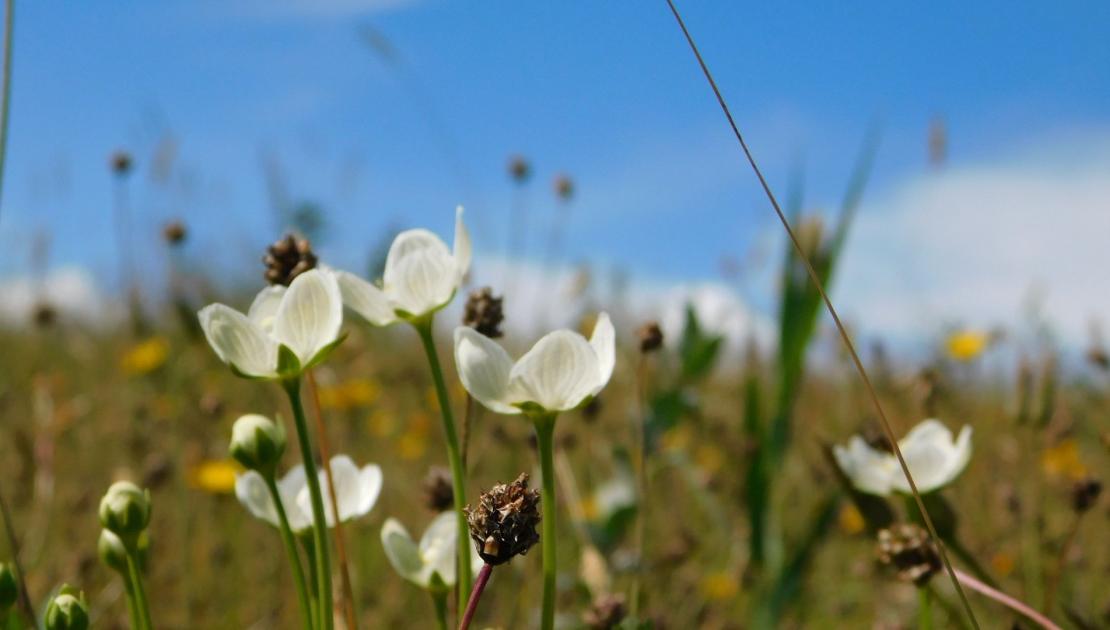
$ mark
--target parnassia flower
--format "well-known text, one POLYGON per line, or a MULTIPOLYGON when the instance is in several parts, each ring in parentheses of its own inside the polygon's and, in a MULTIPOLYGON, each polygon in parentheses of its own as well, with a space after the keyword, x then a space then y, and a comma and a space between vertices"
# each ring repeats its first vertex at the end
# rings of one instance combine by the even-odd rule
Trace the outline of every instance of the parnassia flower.
MULTIPOLYGON (((347 455, 337 455, 331 459, 330 465, 334 478, 340 521, 344 522, 364 516, 373 508, 380 494, 383 481, 382 472, 379 466, 371 464, 360 469, 347 455)), ((298 464, 277 482, 278 491, 292 531, 300 533, 309 531, 313 526, 313 514, 304 466, 298 464)), ((262 475, 252 470, 239 475, 236 481, 236 494, 239 500, 254 516, 275 526, 280 527, 277 511, 262 475)), ((328 527, 334 526, 329 492, 323 492, 325 514, 328 527)), ((327 487, 327 474, 321 469, 318 473, 322 489, 327 487)))
POLYGON ((377 286, 345 271, 333 271, 338 280, 344 303, 373 325, 384 326, 402 319, 412 321, 435 312, 449 303, 462 282, 471 262, 471 241, 462 219, 463 211, 461 206, 456 209, 456 231, 453 251, 449 251, 445 243, 436 235, 425 229, 413 229, 402 232, 394 239, 387 256, 381 287, 377 286))
MULTIPOLYGON (((455 513, 449 511, 438 514, 429 525, 418 543, 414 541, 403 525, 395 518, 386 519, 381 532, 382 545, 392 566, 403 578, 425 589, 438 591, 453 587, 456 579, 458 525, 455 513)), ((483 565, 479 557, 472 556, 472 571, 476 573, 483 565)))
MULTIPOLYGON (((936 419, 928 419, 915 426, 898 444, 919 492, 926 493, 939 489, 954 480, 966 466, 971 456, 971 426, 964 426, 955 440, 949 429, 936 419)), ((834 446, 834 456, 840 468, 859 491, 884 496, 893 492, 912 493, 895 454, 874 449, 860 436, 854 436, 846 446, 834 446)))
POLYGON ((323 360, 340 340, 339 332, 342 322, 342 299, 336 278, 327 271, 311 270, 297 276, 288 288, 279 285, 266 288, 257 295, 246 315, 222 304, 212 304, 201 310, 198 316, 207 339, 216 354, 238 374, 250 378, 273 379, 294 377, 323 360))
POLYGON ((487 408, 503 414, 518 414, 524 412, 531 414, 553 413, 577 408, 598 394, 610 380, 615 362, 615 332, 608 315, 603 312, 598 317, 592 336, 588 341, 580 334, 567 330, 558 330, 545 335, 515 364, 500 345, 471 328, 461 327, 455 329, 455 355, 458 372, 466 390, 487 408))

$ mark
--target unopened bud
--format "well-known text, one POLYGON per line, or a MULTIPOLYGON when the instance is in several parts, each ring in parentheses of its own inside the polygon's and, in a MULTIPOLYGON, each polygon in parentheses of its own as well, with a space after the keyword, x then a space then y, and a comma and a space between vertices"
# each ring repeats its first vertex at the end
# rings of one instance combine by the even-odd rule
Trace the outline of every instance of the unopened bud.
POLYGON ((297 276, 316 267, 317 259, 308 240, 303 238, 297 238, 292 234, 288 234, 267 248, 267 252, 262 261, 266 266, 264 277, 269 284, 289 286, 297 276))
MULTIPOLYGON (((129 570, 127 562, 127 551, 121 539, 109 530, 102 529, 98 542, 98 555, 102 563, 106 566, 126 576, 129 570)), ((146 569, 150 540, 148 532, 143 532, 139 537, 137 543, 137 560, 140 570, 146 569)))
POLYGON ((58 595, 53 598, 47 608, 44 618, 44 627, 48 630, 86 630, 89 626, 89 619, 87 607, 83 593, 69 586, 63 586, 58 595))
POLYGON ((535 528, 541 520, 540 509, 540 496, 537 491, 528 489, 528 474, 522 473, 512 484, 498 484, 480 495, 477 508, 472 509, 467 505, 466 511, 470 534, 476 545, 478 554, 487 564, 494 565, 503 564, 518 555, 523 555, 540 540, 535 528))
POLYGON ((522 183, 528 180, 531 174, 531 166, 527 159, 519 155, 515 155, 510 158, 508 166, 509 175, 516 183, 522 183))
POLYGON ((644 354, 658 349, 662 346, 664 339, 663 333, 658 323, 653 321, 645 323, 638 329, 636 333, 639 340, 640 351, 644 354))
POLYGON ((573 182, 568 175, 558 175, 554 181, 554 190, 557 197, 564 201, 568 201, 573 197, 575 190, 573 182))
POLYGON ((124 177, 130 173, 133 164, 131 155, 127 152, 123 150, 116 150, 111 156, 109 161, 111 170, 119 177, 124 177))
POLYGON ((135 550, 140 535, 148 526, 151 515, 151 506, 149 492, 128 481, 118 481, 111 486, 100 502, 99 515, 101 525, 118 536, 125 546, 135 550))
POLYGON ((241 417, 234 423, 229 450, 231 456, 246 468, 256 471, 268 478, 273 477, 286 445, 286 436, 283 428, 266 417, 256 414, 249 414, 241 417))
POLYGON ((19 585, 14 566, 10 563, 0 563, 0 616, 7 611, 17 602, 19 594, 19 585))

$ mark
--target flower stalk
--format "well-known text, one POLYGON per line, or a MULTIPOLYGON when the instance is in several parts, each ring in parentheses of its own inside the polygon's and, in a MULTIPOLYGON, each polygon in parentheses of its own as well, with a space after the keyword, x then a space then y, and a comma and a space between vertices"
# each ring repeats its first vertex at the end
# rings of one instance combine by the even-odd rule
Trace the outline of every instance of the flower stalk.
MULTIPOLYGON (((454 508, 459 533, 467 531, 465 508, 465 473, 462 461, 459 443, 449 397, 433 336, 432 315, 413 323, 421 339, 433 378, 440 408, 444 432, 447 444, 448 458, 452 476, 454 508)), ((466 606, 466 599, 472 588, 471 557, 471 550, 465 536, 460 534, 457 541, 458 569, 458 603, 460 610, 466 606)))
POLYGON ((282 540, 293 575, 303 624, 305 630, 313 630, 315 626, 312 614, 312 609, 303 570, 293 534, 274 478, 271 474, 265 480, 278 516, 282 540))
POLYGON ((486 562, 480 570, 469 598, 465 612, 460 622, 459 630, 467 630, 469 627, 475 615, 480 598, 492 574, 493 566, 486 562))
POLYGON ((431 596, 433 600, 438 630, 448 630, 447 615, 447 602, 448 590, 443 589, 431 591, 431 596))
POLYGON ((316 578, 318 591, 319 614, 318 629, 323 630, 331 630, 333 624, 331 572, 327 544, 327 522, 324 512, 322 494, 316 469, 309 432, 300 393, 300 378, 291 378, 283 381, 283 385, 289 398, 297 431, 300 448, 306 472, 306 480, 310 495, 313 517, 313 539, 315 551, 316 578))
POLYGON ((143 584, 139 567, 138 550, 129 545, 125 545, 129 580, 131 584, 130 589, 137 614, 136 615, 141 622, 140 629, 145 630, 153 630, 153 626, 147 598, 143 584))
POLYGON ((542 630, 553 630, 555 609, 557 558, 557 546, 555 492, 555 479, 553 461, 553 452, 554 448, 553 437, 556 418, 556 414, 545 414, 534 418, 534 424, 541 467, 542 480, 541 491, 542 515, 542 531, 541 535, 543 576, 543 593, 541 623, 542 630))

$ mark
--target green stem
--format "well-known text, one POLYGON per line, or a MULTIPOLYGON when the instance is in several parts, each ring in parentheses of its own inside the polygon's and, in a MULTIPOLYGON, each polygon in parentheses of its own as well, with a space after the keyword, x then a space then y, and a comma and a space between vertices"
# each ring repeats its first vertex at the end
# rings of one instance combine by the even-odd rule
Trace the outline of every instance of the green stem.
POLYGON ((557 547, 555 481, 553 465, 553 437, 556 415, 550 414, 535 418, 534 423, 541 466, 542 482, 541 498, 542 508, 542 536, 541 534, 543 569, 543 601, 541 623, 542 630, 554 630, 557 547))
POLYGON ((302 566, 296 545, 276 483, 272 475, 265 479, 278 515, 281 535, 293 575, 304 627, 307 630, 313 630, 314 626, 311 607, 302 566))
POLYGON ((141 625, 139 628, 146 630, 153 630, 153 626, 148 603, 139 568, 138 557, 138 552, 127 548, 126 553, 127 563, 135 605, 141 625))
POLYGON ((465 511, 465 475, 448 392, 434 342, 432 328, 432 317, 413 323, 421 339, 432 374, 441 411, 444 431, 447 444, 448 458, 452 474, 454 507, 458 526, 457 548, 458 554, 458 565, 457 610, 465 610, 472 587, 473 577, 471 566, 471 550, 465 511))
POLYGON ((933 630, 933 625, 930 594, 927 588, 920 587, 917 589, 919 602, 918 613, 918 626, 919 630, 933 630))
POLYGON ((447 604, 448 590, 432 590, 431 595, 433 600, 437 623, 438 630, 448 630, 447 617, 447 604))
POLYGON ((332 595, 331 574, 327 544, 327 523, 324 512, 321 489, 312 450, 311 442, 300 393, 300 378, 293 378, 283 382, 291 404, 298 436, 298 440, 305 468, 306 478, 312 505, 314 526, 313 530, 318 588, 319 614, 319 623, 317 627, 321 630, 332 630, 334 622, 332 606, 332 595))
POLYGON ((123 579, 126 596, 131 630, 139 630, 143 627, 141 617, 135 599, 134 589, 132 587, 129 571, 121 575, 123 579))

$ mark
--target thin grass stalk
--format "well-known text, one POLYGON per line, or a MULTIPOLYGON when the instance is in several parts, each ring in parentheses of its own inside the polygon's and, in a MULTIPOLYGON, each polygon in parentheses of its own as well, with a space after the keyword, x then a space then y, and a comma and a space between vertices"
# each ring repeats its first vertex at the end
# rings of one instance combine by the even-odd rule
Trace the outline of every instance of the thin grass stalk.
POLYGON ((775 212, 827 309, 863 382, 902 470, 948 574, 974 627, 980 627, 933 522, 927 510, 899 446, 895 434, 862 362, 848 333, 824 288, 823 284, 790 225, 770 187, 758 166, 701 54, 675 5, 673 0, 665 0, 671 11, 713 92, 746 158, 775 212))
POLYGON ((10 107, 14 14, 14 0, 5 0, 4 41, 2 71, 2 77, 0 77, 0 105, 0 201, 2 201, 4 167, 6 163, 10 107))
POLYGON ((1003 605, 1033 621, 1046 630, 1063 630, 1043 614, 1035 610, 1023 602, 996 589, 955 568, 954 572, 961 584, 978 593, 1003 605))
POLYGON ((306 630, 312 630, 316 626, 313 622, 312 609, 306 585, 303 569, 297 549, 296 542, 288 522, 287 515, 276 484, 271 474, 265 480, 278 516, 280 533, 294 579, 303 625, 306 630))
POLYGON ((641 351, 637 369, 637 395, 639 407, 639 420, 636 427, 637 461, 637 470, 638 511, 634 536, 634 547, 638 563, 637 571, 633 574, 630 599, 630 613, 633 618, 638 618, 641 600, 641 577, 646 567, 646 563, 644 559, 649 481, 647 471, 647 388, 648 354, 641 351))
POLYGON ((326 473, 327 487, 331 504, 331 512, 334 524, 332 535, 335 544, 340 572, 342 605, 348 630, 357 630, 358 626, 348 560, 342 523, 339 514, 339 505, 330 463, 331 459, 330 444, 323 418, 318 389, 313 371, 309 370, 306 375, 315 417, 322 465, 326 473))
POLYGON ((315 557, 319 626, 319 630, 332 630, 334 623, 334 617, 330 563, 327 545, 327 525, 323 507, 322 494, 313 454, 313 451, 300 393, 300 379, 289 379, 283 383, 289 398, 293 413, 310 496, 313 514, 313 545, 315 557))
POLYGON ((466 533, 468 529, 465 511, 465 474, 449 396, 442 369, 434 342, 432 320, 428 319, 415 325, 422 342, 433 378, 441 414, 453 484, 453 497, 458 529, 457 551, 458 557, 457 610, 465 609, 466 600, 472 588, 471 549, 466 533))
POLYGON ((933 630, 933 619, 930 592, 925 588, 918 588, 918 630, 933 630))
POLYGON ((431 595, 433 602, 438 630, 448 630, 447 615, 447 602, 448 590, 439 590, 437 591, 432 591, 431 595))

